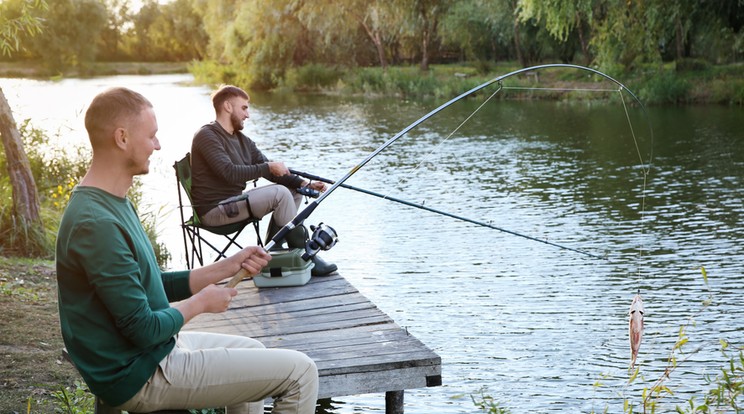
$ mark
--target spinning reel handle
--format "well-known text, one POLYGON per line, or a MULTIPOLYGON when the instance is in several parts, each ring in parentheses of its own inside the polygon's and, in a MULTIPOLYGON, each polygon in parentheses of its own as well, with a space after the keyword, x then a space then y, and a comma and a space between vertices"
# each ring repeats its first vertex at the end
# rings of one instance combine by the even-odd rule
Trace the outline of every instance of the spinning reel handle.
POLYGON ((303 260, 308 260, 316 255, 321 250, 326 251, 332 248, 338 241, 338 236, 333 228, 321 222, 317 227, 311 225, 310 228, 313 232, 310 238, 306 241, 305 248, 305 252, 302 257, 303 260))
POLYGON ((320 192, 317 190, 313 189, 309 187, 300 187, 296 189, 296 192, 302 195, 312 198, 317 198, 320 196, 320 192))

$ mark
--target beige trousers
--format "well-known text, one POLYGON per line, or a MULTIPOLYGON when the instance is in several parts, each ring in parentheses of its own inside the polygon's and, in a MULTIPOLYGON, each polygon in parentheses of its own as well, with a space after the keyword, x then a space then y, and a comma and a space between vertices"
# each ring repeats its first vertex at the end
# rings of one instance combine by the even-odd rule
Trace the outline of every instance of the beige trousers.
POLYGON ((250 205, 250 214, 245 200, 238 201, 232 206, 221 204, 207 212, 200 220, 208 226, 220 226, 245 220, 252 216, 259 219, 273 211, 272 219, 276 225, 281 227, 290 222, 296 215, 302 200, 302 195, 279 184, 271 184, 255 188, 242 193, 249 195, 247 200, 250 205), (229 216, 228 212, 231 208, 237 211, 237 215, 229 216))
POLYGON ((315 414, 318 389, 318 373, 314 362, 303 353, 291 350, 267 349, 259 342, 248 337, 198 332, 180 332, 177 337, 176 346, 170 354, 160 362, 158 369, 145 385, 134 397, 118 408, 132 412, 147 412, 165 409, 195 409, 227 407, 227 414, 263 414, 263 400, 274 397, 274 414, 315 414))

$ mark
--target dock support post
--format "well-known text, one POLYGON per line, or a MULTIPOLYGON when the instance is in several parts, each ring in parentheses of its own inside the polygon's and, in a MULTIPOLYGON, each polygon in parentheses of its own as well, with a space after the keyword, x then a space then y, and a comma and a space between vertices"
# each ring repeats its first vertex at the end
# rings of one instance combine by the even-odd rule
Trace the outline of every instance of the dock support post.
POLYGON ((399 391, 388 391, 385 393, 386 409, 385 414, 404 414, 404 390, 399 391))

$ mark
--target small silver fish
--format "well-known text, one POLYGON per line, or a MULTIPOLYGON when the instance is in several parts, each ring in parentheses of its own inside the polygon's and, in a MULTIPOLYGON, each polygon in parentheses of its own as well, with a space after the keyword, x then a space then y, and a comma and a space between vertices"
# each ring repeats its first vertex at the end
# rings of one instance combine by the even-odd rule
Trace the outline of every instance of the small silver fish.
POLYGON ((642 299, 640 294, 636 294, 632 301, 629 312, 629 332, 631 355, 631 361, 630 365, 631 369, 634 367, 639 349, 641 344, 644 327, 644 308, 642 299))

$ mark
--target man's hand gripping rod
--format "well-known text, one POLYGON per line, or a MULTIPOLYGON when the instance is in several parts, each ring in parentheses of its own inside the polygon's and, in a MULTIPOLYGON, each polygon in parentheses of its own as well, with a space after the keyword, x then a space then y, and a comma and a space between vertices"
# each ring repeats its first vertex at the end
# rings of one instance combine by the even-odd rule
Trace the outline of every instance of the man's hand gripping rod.
MULTIPOLYGON (((293 229, 299 225, 302 225, 303 221, 312 213, 319 203, 329 192, 327 192, 322 194, 319 198, 311 203, 296 216, 292 221, 281 228, 263 248, 267 251, 284 239, 287 234, 293 229)), ((243 267, 241 270, 234 275, 227 284, 226 287, 234 288, 242 280, 250 274, 243 267)))

